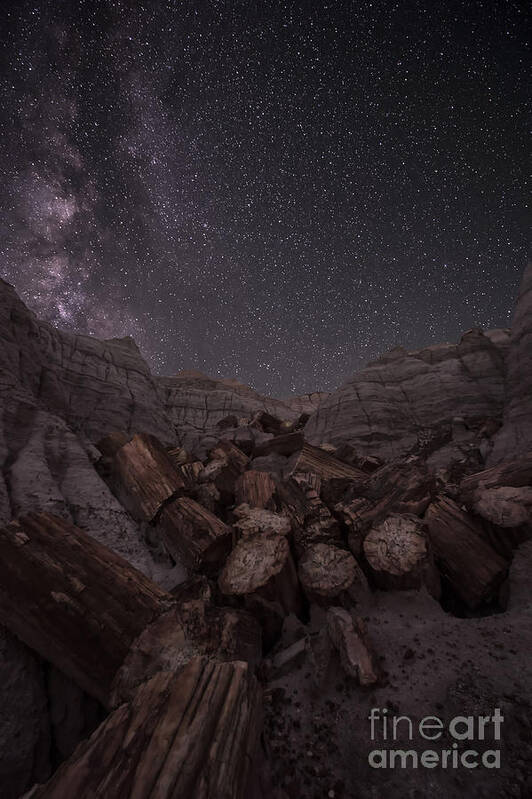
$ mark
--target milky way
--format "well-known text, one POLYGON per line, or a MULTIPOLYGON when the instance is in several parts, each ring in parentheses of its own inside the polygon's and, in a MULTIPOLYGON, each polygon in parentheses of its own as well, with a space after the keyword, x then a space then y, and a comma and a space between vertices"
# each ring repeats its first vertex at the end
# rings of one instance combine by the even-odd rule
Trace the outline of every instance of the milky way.
POLYGON ((525 4, 510 2, 217 2, 6 2, 1 7, 4 137, 1 145, 2 207, 0 272, 40 316, 63 328, 104 337, 133 335, 156 373, 169 374, 192 366, 212 375, 233 377, 278 396, 334 387, 368 360, 400 343, 410 349, 458 337, 467 328, 507 326, 525 259, 525 4))

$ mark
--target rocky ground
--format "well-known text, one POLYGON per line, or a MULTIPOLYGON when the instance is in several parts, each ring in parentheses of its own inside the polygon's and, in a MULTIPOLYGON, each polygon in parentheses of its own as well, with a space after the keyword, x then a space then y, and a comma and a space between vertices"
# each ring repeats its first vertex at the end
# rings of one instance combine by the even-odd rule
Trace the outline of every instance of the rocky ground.
POLYGON ((155 379, 131 340, 104 342, 64 334, 35 319, 6 284, 0 285, 0 400, 1 404, 0 563, 0 783, 4 797, 124 796, 301 797, 532 797, 531 768, 532 644, 530 570, 532 563, 532 269, 527 270, 511 331, 469 331, 459 343, 408 353, 397 350, 368 367, 333 394, 272 401, 231 380, 213 380, 195 372, 155 379), (451 751, 500 749, 500 767, 373 768, 367 760, 373 750, 451 751), (492 717, 497 707, 504 718, 500 741, 490 721, 484 740, 457 741, 447 729, 454 716, 492 717), (380 718, 404 717, 395 740, 371 735, 371 708, 380 718), (437 717, 446 728, 439 740, 422 739, 417 726, 427 716, 437 717))

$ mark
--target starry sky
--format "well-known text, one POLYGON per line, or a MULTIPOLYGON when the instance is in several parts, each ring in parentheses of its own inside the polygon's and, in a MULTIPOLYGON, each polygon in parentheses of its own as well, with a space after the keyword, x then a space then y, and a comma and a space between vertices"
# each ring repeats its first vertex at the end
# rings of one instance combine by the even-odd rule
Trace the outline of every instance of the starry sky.
POLYGON ((2 0, 0 14, 4 134, 0 147, 0 272, 39 316, 62 328, 103 337, 133 335, 156 374, 169 374, 193 367, 213 376, 234 377, 264 393, 279 396, 333 388, 371 359, 399 344, 411 349, 442 341, 455 341, 467 328, 508 326, 526 256, 526 4, 522 2, 445 1, 273 2, 266 0, 151 0, 145 3, 114 0, 2 0))

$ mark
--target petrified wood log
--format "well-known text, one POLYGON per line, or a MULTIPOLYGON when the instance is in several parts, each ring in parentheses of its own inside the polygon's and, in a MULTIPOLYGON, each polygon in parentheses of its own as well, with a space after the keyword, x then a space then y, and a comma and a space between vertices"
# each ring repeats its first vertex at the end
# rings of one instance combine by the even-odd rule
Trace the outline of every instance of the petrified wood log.
POLYGON ((189 497, 179 497, 163 507, 156 526, 166 548, 172 557, 191 569, 202 570, 214 574, 231 550, 233 531, 211 512, 189 497))
POLYGON ((377 586, 384 589, 413 589, 426 585, 430 593, 438 599, 441 592, 440 579, 428 544, 426 530, 422 521, 415 516, 394 514, 372 529, 364 540, 363 547, 365 556, 377 586))
POLYGON ((400 494, 396 493, 385 497, 377 501, 366 498, 359 498, 347 503, 338 503, 334 508, 336 516, 341 519, 347 528, 348 532, 348 544, 355 557, 359 557, 362 553, 362 547, 364 539, 373 525, 378 524, 386 518, 396 504, 400 494))
POLYGON ((127 443, 118 449, 112 459, 109 478, 110 486, 121 502, 137 520, 151 522, 168 499, 184 489, 184 480, 160 442, 154 436, 142 433, 136 435, 127 443))
POLYGON ((236 519, 234 526, 240 537, 248 537, 255 534, 266 535, 288 535, 291 530, 291 523, 289 518, 285 515, 273 512, 262 508, 250 507, 246 504, 242 504, 232 511, 236 519))
POLYGON ((480 523, 464 511, 450 498, 444 497, 431 504, 426 515, 430 539, 437 564, 442 574, 446 578, 459 597, 472 609, 493 598, 507 571, 507 561, 500 556, 486 540, 480 523))
POLYGON ((258 665, 262 652, 261 629, 254 616, 242 609, 220 608, 199 599, 186 601, 159 616, 145 628, 132 644, 126 657, 115 677, 110 694, 110 706, 115 707, 124 701, 129 701, 137 687, 148 678, 160 671, 176 671, 196 656, 205 655, 223 661, 244 661, 253 666, 258 665))
POLYGON ((139 799, 246 799, 250 767, 255 756, 262 719, 262 701, 259 687, 244 663, 217 663, 199 658, 193 660, 178 673, 160 672, 139 687, 132 701, 117 708, 88 740, 79 745, 69 760, 63 763, 46 785, 34 787, 26 799, 61 799, 76 797, 87 799, 129 797, 139 799))
POLYGON ((308 548, 304 553, 298 565, 299 578, 304 591, 309 600, 321 604, 332 604, 348 591, 352 599, 367 592, 367 582, 363 573, 351 553, 329 544, 319 543, 308 548))
POLYGON ((216 446, 209 453, 209 462, 205 467, 201 475, 201 480, 214 483, 220 494, 223 502, 228 505, 233 503, 236 483, 239 477, 246 469, 250 459, 236 446, 232 442, 225 440, 220 440, 216 446))
POLYGON ((244 503, 253 508, 263 508, 271 510, 275 510, 275 503, 274 496, 276 489, 276 485, 271 475, 267 472, 253 470, 249 470, 240 475, 236 481, 235 490, 235 501, 237 505, 244 503))
POLYGON ((183 464, 178 468, 184 480, 187 489, 192 489, 196 487, 204 467, 202 461, 194 461, 183 464))
POLYGON ((308 473, 295 474, 292 479, 304 493, 306 505, 304 519, 299 525, 294 525, 294 545, 299 558, 307 548, 317 543, 343 544, 343 538, 339 523, 321 499, 319 493, 321 486, 321 480, 319 476, 308 473))
POLYGON ((367 639, 367 632, 363 620, 358 617, 354 619, 346 610, 340 607, 331 607, 327 613, 327 629, 331 640, 338 652, 342 666, 347 675, 358 680, 361 686, 368 687, 378 682, 378 671, 373 653, 367 639))
POLYGON ((30 513, 0 530, 0 621, 11 631, 29 646, 68 675, 90 695, 107 705, 112 682, 132 643, 150 622, 173 605, 173 599, 119 556, 68 522, 46 513, 30 513))
POLYGON ((491 540, 496 539, 504 546, 505 553, 510 557, 512 549, 532 535, 532 487, 518 487, 502 486, 497 488, 479 489, 475 494, 475 498, 472 504, 474 510, 477 514, 497 528, 490 537, 491 540))
POLYGON ((209 451, 209 458, 213 460, 221 460, 225 459, 238 466, 241 473, 247 466, 249 459, 234 443, 228 440, 222 439, 209 451))
POLYGON ((483 490, 505 486, 517 488, 532 486, 532 453, 514 460, 503 462, 496 466, 471 475, 463 479, 460 485, 460 497, 462 501, 469 504, 474 500, 474 495, 479 489, 483 490))
POLYGON ((301 598, 296 573, 287 539, 283 536, 262 534, 255 534, 240 540, 230 554, 220 575, 218 582, 222 594, 245 597, 256 592, 269 601, 278 602, 287 616, 290 612, 299 613, 301 609, 301 598))
POLYGON ((305 442, 293 469, 294 473, 299 472, 313 472, 319 475, 325 480, 335 478, 347 477, 355 481, 360 480, 366 482, 367 476, 364 472, 339 460, 322 448, 313 446, 305 442))

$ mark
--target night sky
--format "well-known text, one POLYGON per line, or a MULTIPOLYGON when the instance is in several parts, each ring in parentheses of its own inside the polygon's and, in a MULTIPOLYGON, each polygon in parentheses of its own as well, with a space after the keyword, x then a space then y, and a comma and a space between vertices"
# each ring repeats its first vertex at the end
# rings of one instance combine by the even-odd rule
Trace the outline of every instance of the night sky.
POLYGON ((37 314, 62 328, 104 337, 133 335, 155 372, 163 375, 194 367, 213 376, 233 377, 273 396, 332 389, 363 364, 399 343, 410 349, 442 341, 455 341, 467 328, 508 326, 525 260, 526 70, 527 63, 525 2, 459 2, 273 2, 263 1, 83 2, 1 0, 3 136, 1 144, 0 272, 37 314))

